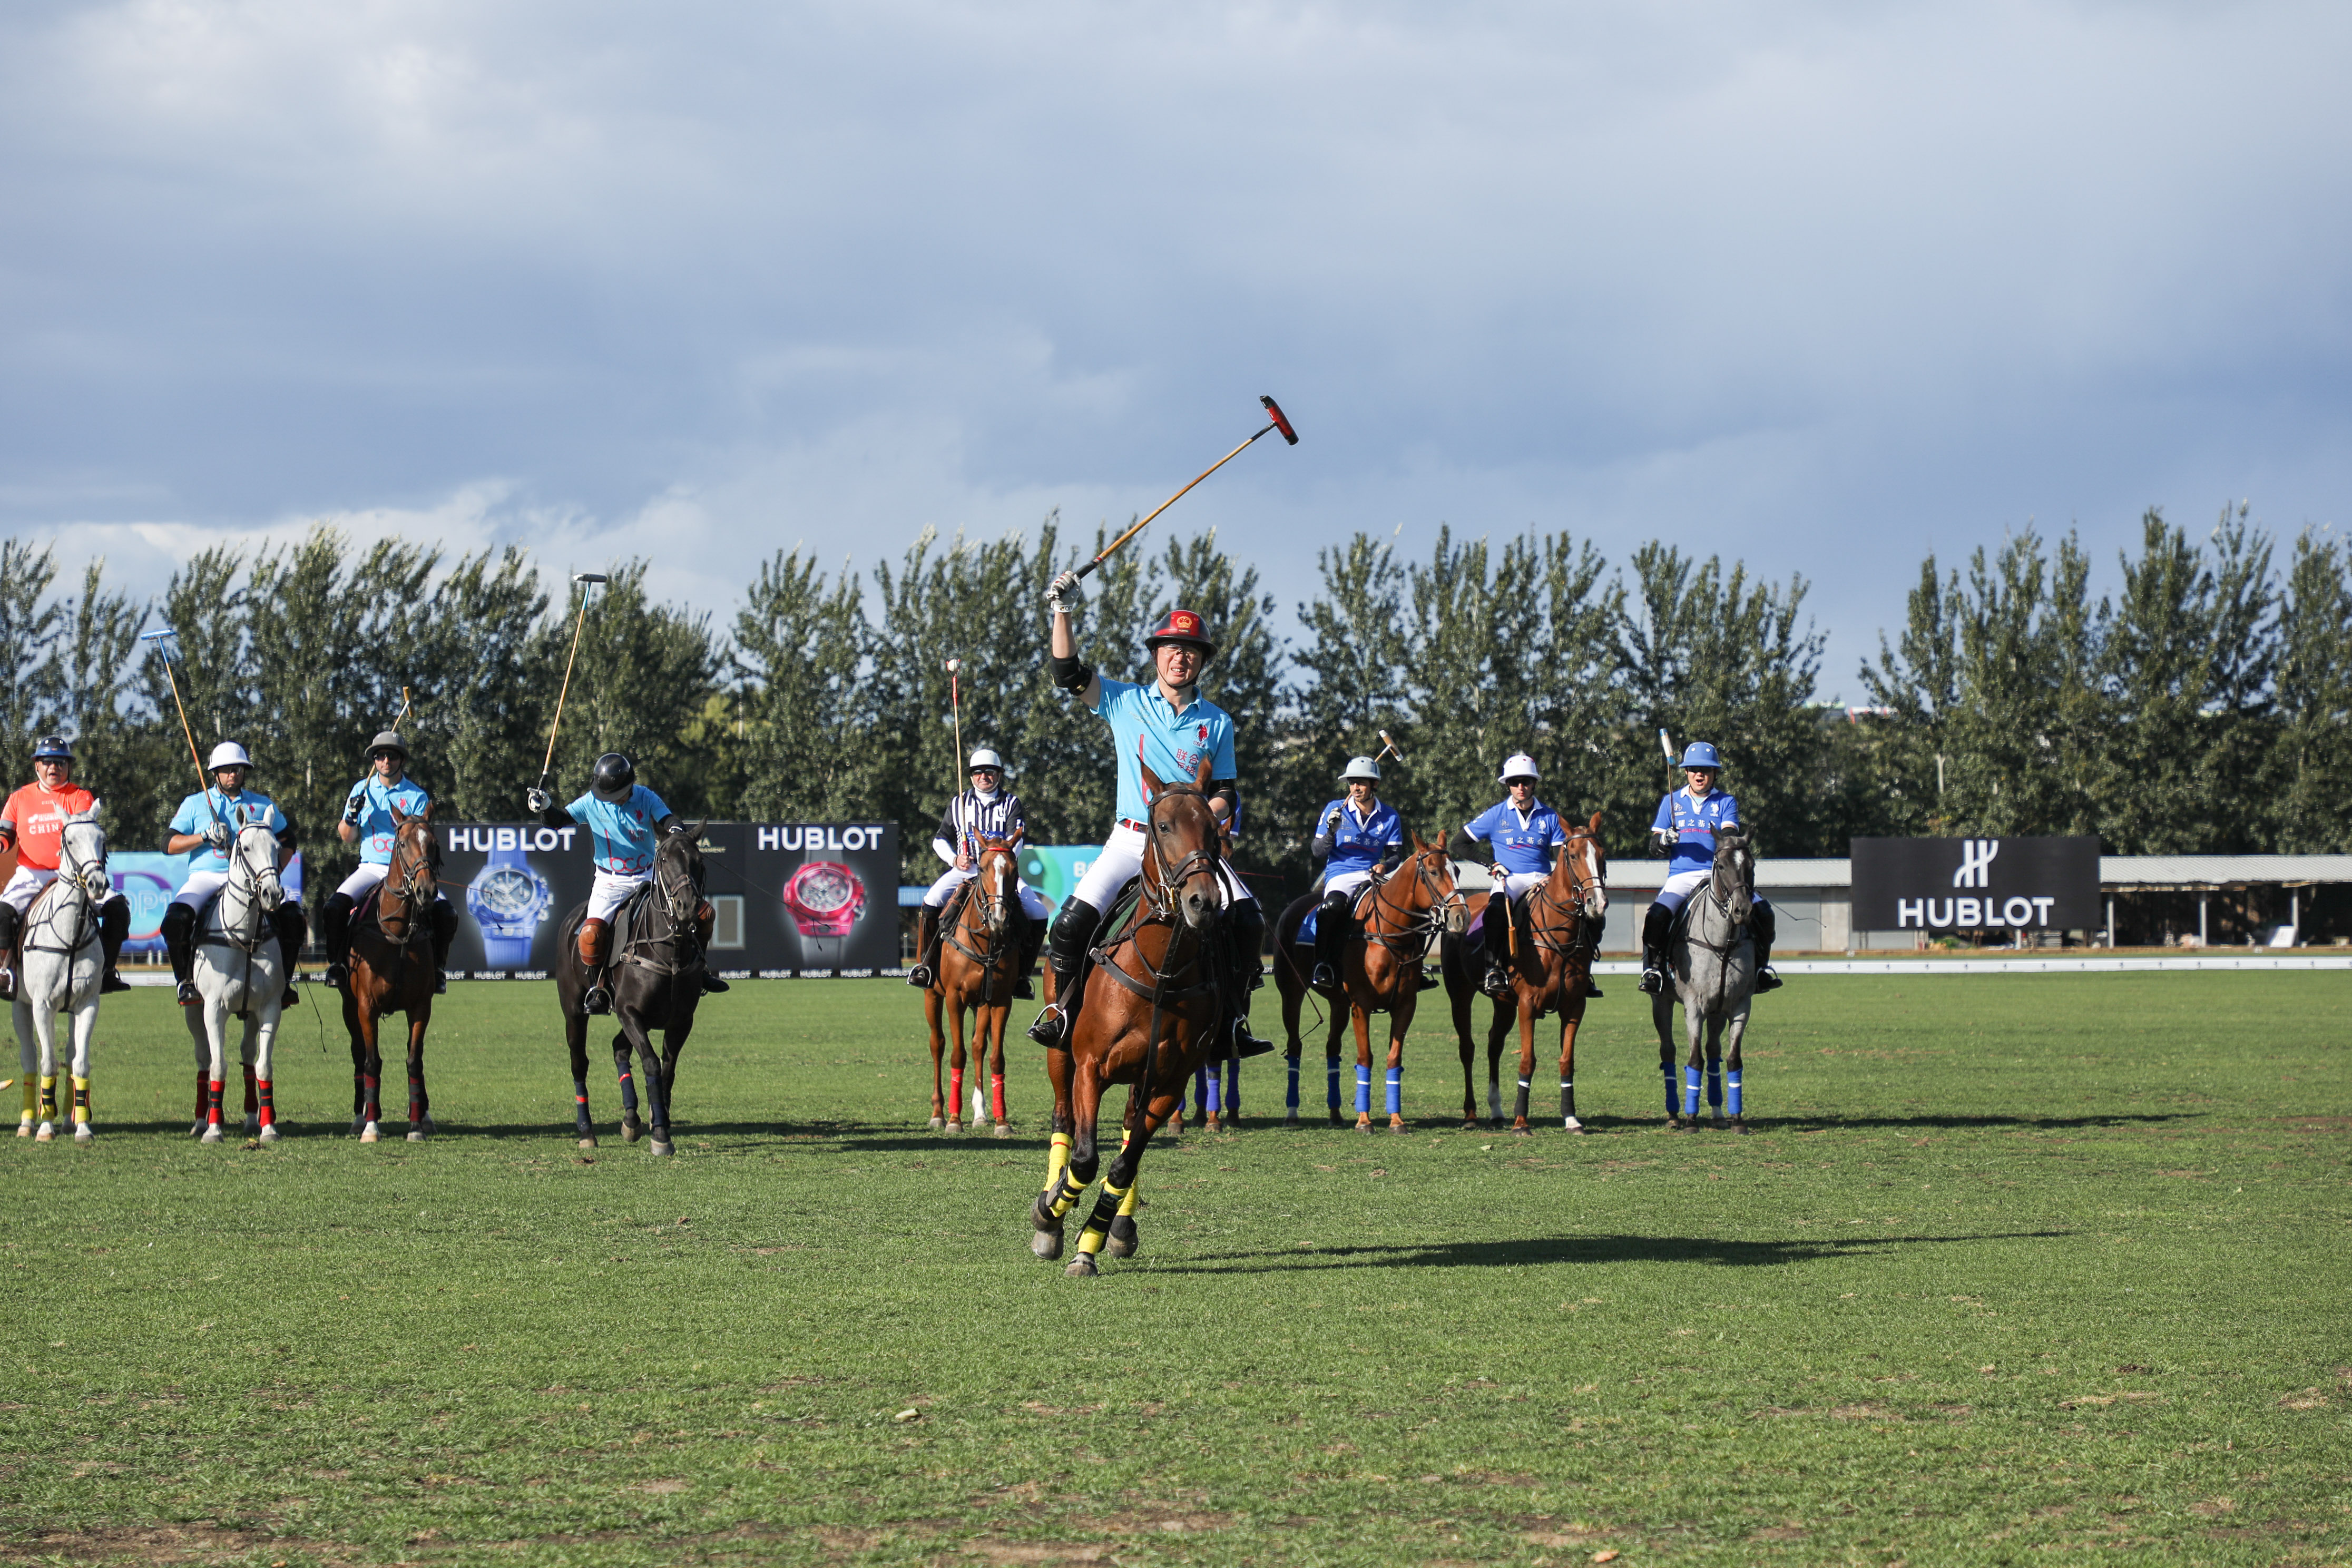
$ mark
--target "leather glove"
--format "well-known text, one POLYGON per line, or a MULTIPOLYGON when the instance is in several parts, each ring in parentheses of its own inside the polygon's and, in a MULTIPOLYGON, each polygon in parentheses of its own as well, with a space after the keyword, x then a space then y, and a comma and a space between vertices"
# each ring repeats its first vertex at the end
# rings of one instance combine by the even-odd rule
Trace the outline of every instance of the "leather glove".
POLYGON ((226 853, 233 841, 232 831, 226 823, 215 821, 204 830, 203 837, 205 843, 215 851, 226 853))
POLYGON ((1498 863, 1489 867, 1489 877, 1497 887, 1507 887, 1509 874, 1505 867, 1498 863))
POLYGON ((359 822, 364 809, 366 799, 364 793, 354 795, 348 798, 343 813, 343 820, 355 825, 359 822))
POLYGON ((1083 596, 1079 587, 1079 578, 1076 570, 1066 570, 1052 580, 1046 591, 1045 602, 1049 610, 1055 613, 1066 613, 1076 610, 1083 604, 1083 596))
POLYGON ((1341 821, 1342 813, 1340 808, 1335 807, 1328 815, 1326 820, 1327 829, 1335 829, 1341 821))
POLYGON ((527 791, 526 803, 528 810, 534 815, 543 814, 552 806, 552 796, 545 788, 534 786, 527 791))

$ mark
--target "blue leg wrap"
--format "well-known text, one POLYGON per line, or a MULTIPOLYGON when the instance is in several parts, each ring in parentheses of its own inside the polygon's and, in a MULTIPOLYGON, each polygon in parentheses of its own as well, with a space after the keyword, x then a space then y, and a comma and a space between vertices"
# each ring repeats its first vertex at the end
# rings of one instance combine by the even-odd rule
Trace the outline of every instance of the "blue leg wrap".
POLYGON ((1196 1070, 1194 1086, 1195 1117, 1203 1121, 1215 1106, 1215 1092, 1213 1068, 1205 1064, 1196 1070))
POLYGON ((1728 1111, 1735 1118, 1742 1113, 1743 1101, 1740 1074, 1737 1069, 1728 1073, 1726 1079, 1728 1094, 1728 1111))
POLYGON ((1706 1066, 1706 1089, 1708 1105, 1718 1113, 1722 1111, 1724 1100, 1724 1091, 1719 1059, 1711 1059, 1706 1066))
POLYGON ((1367 1066, 1358 1066, 1357 1073, 1356 1110, 1360 1114, 1369 1114, 1370 1107, 1370 1068, 1367 1066))
POLYGON ((1300 1106, 1300 1058, 1295 1056, 1286 1058, 1287 1079, 1286 1103, 1287 1111, 1295 1114, 1300 1106))
POLYGON ((1387 1112, 1393 1116, 1401 1113, 1401 1088, 1402 1068, 1391 1068, 1386 1069, 1385 1085, 1385 1100, 1387 1112))
POLYGON ((1328 1058, 1327 1072, 1327 1103, 1329 1110, 1336 1111, 1341 1107, 1340 1077, 1340 1068, 1337 1058, 1328 1058))
POLYGON ((1666 1112, 1670 1118, 1677 1112, 1678 1100, 1675 1068, 1671 1062, 1662 1061, 1661 1069, 1664 1081, 1666 1112))
POLYGON ((1240 1107, 1240 1077, 1241 1064, 1237 1057, 1227 1060, 1223 1065, 1223 1110, 1228 1116, 1237 1116, 1240 1107))
POLYGON ((1685 1074, 1684 1115, 1694 1118, 1697 1115, 1701 1090, 1701 1070, 1696 1067, 1685 1067, 1685 1074))

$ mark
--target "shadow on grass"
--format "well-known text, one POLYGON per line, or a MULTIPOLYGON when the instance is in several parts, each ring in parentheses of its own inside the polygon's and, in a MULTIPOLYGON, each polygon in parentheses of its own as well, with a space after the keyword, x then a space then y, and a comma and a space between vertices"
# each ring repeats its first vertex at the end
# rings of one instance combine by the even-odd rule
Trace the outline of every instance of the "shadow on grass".
POLYGON ((1192 1262, 1156 1266, 1152 1272, 1181 1274, 1239 1274, 1305 1269, 1367 1269, 1528 1266, 1565 1262, 1588 1264, 1626 1262, 1700 1263, 1729 1267, 1773 1267, 1832 1258, 1867 1255, 1893 1248, 2022 1239, 2060 1239, 2078 1234, 2071 1231, 2038 1231, 1940 1237, 1922 1236, 1832 1237, 1795 1240, 1717 1240, 1689 1237, 1613 1235, 1394 1247, 1331 1247, 1206 1255, 1192 1262))

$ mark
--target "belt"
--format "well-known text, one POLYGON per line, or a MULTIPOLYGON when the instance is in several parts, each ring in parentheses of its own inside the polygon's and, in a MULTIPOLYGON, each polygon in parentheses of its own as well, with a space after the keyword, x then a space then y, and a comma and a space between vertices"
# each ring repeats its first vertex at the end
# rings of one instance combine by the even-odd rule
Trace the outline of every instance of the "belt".
POLYGON ((1147 831, 1149 825, 1144 821, 1121 817, 1115 826, 1119 828, 1130 828, 1139 831, 1147 831))

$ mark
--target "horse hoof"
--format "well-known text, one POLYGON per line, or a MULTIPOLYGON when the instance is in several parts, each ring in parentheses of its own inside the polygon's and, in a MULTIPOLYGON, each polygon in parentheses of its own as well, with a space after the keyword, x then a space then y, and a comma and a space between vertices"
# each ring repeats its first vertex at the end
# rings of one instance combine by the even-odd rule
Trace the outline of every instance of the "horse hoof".
MULTIPOLYGON (((193 1138, 200 1138, 206 1128, 206 1123, 200 1120, 192 1124, 189 1135, 193 1138)), ((31 1131, 30 1125, 19 1127, 18 1136, 29 1136, 31 1131)))
POLYGON ((633 1121, 625 1121, 622 1130, 622 1136, 625 1143, 635 1143, 643 1136, 642 1125, 633 1121))
POLYGON ((1400 1115, 1391 1115, 1388 1129, 1392 1133, 1406 1133, 1409 1130, 1408 1122, 1400 1115))
POLYGON ((279 1141, 281 1136, 276 1125, 272 1124, 262 1127, 257 1136, 259 1142, 263 1144, 273 1144, 279 1141))
MULTIPOLYGON (((16 1134, 20 1138, 29 1138, 33 1136, 34 1128, 30 1122, 20 1122, 16 1134)), ((202 1128, 200 1122, 197 1128, 192 1130, 192 1134, 202 1128)))
POLYGON ((993 1125, 992 1136, 999 1139, 1006 1139, 1012 1136, 1013 1132, 1009 1123, 1000 1121, 993 1125))
POLYGON ((929 1121, 928 1126, 929 1131, 940 1131, 945 1128, 946 1123, 943 1118, 937 1116, 933 1116, 929 1121))
POLYGON ((86 1145, 94 1142, 95 1132, 87 1122, 76 1126, 74 1132, 74 1142, 79 1145, 86 1145))
POLYGON ((373 1143, 378 1142, 380 1137, 380 1129, 377 1123, 368 1122, 362 1128, 359 1135, 359 1141, 363 1143, 373 1143))
POLYGON ((1123 1215, 1114 1217, 1106 1238, 1103 1255, 1113 1258, 1125 1258, 1134 1257, 1139 1249, 1139 1237, 1133 1220, 1123 1215))
MULTIPOLYGON (((207 1145, 217 1145, 225 1140, 221 1128, 217 1126, 208 1126, 202 1137, 201 1142, 207 1145)), ((45 1128, 39 1135, 43 1140, 48 1136, 47 1131, 45 1128)))
POLYGON ((1360 1115, 1354 1125, 1354 1131, 1361 1134, 1369 1134, 1373 1131, 1368 1115, 1360 1115))
POLYGON ((1292 1111, 1287 1114, 1284 1124, 1286 1129, 1299 1129, 1303 1124, 1297 1111, 1292 1111))
POLYGON ((1066 1277, 1076 1279, 1096 1277, 1099 1271, 1093 1256, 1081 1250, 1065 1269, 1066 1277))
POLYGON ((950 1118, 945 1121, 942 1131, 950 1134, 960 1134, 965 1130, 960 1121, 954 1118, 950 1118))
POLYGON ((1525 1125, 1517 1125, 1512 1128, 1513 1136, 1525 1138, 1532 1136, 1532 1128, 1525 1125))
POLYGON ((592 1150, 598 1147, 597 1140, 592 1132, 580 1138, 577 1142, 577 1147, 582 1150, 592 1150))
POLYGON ((667 1140, 656 1136, 649 1144, 649 1153, 657 1157, 674 1155, 674 1144, 667 1140))
POLYGON ((1340 1112, 1336 1110, 1331 1110, 1328 1114, 1330 1126, 1337 1128, 1346 1125, 1345 1121, 1340 1112))
POLYGON ((1030 1239, 1031 1249, 1035 1256, 1044 1260, 1052 1261, 1059 1258, 1064 1247, 1065 1235, 1063 1223, 1057 1219, 1048 1226, 1042 1226, 1036 1229, 1030 1239))
POLYGON ((49 1142, 54 1140, 54 1130, 52 1124, 44 1121, 38 1127, 34 1135, 35 1142, 49 1142))
POLYGON ((1742 1136, 1750 1135, 1753 1131, 1744 1121, 1737 1121, 1732 1123, 1731 1130, 1736 1133, 1742 1136))
POLYGON ((1574 1117, 1565 1119, 1564 1131, 1570 1133, 1581 1135, 1589 1132, 1589 1129, 1574 1117))
POLYGON ((412 1142, 425 1142, 428 1137, 428 1132, 421 1129, 412 1129, 406 1134, 406 1141, 412 1142))

